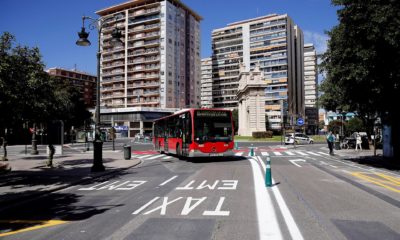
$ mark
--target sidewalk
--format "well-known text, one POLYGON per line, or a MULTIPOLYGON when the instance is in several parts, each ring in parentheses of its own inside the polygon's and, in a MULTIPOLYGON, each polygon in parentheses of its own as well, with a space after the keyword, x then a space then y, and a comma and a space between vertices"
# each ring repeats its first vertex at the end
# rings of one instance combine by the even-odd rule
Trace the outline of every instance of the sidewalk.
POLYGON ((374 156, 374 152, 373 148, 367 149, 357 151, 353 149, 348 149, 334 150, 335 155, 339 156, 344 160, 352 161, 359 164, 366 165, 371 167, 380 168, 396 171, 400 172, 400 160, 392 159, 383 157, 382 149, 376 149, 376 156, 374 156))
POLYGON ((25 155, 9 156, 7 162, 0 161, 0 210, 7 208, 14 204, 29 200, 36 197, 56 191, 81 183, 88 181, 107 175, 121 175, 125 174, 123 170, 130 168, 139 164, 140 160, 138 159, 124 160, 123 152, 119 151, 103 151, 103 164, 106 169, 104 172, 91 173, 91 168, 93 164, 93 152, 89 151, 85 153, 79 153, 60 156, 55 155, 53 161, 53 168, 46 167, 46 162, 48 157, 46 154, 36 155, 25 155), (6 165, 10 166, 12 171, 5 171, 6 165))

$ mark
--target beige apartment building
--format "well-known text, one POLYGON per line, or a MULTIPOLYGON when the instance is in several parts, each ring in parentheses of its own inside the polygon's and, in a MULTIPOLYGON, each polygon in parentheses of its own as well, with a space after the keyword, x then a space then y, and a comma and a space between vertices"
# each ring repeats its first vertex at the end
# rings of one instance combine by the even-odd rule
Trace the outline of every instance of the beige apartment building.
POLYGON ((205 58, 201 60, 201 107, 204 108, 211 108, 213 107, 212 98, 212 58, 205 58))
POLYGON ((260 65, 260 69, 264 74, 264 79, 267 84, 265 91, 266 100, 265 103, 265 109, 269 122, 269 127, 273 129, 280 129, 282 125, 284 117, 287 115, 292 124, 300 117, 304 117, 304 83, 303 52, 303 34, 300 28, 294 24, 293 20, 286 14, 282 15, 273 14, 229 24, 223 28, 213 30, 212 34, 213 62, 212 68, 213 78, 213 103, 214 107, 228 108, 230 109, 237 108, 237 102, 236 95, 238 88, 239 64, 244 63, 245 71, 249 71, 255 68, 256 63, 260 65))
POLYGON ((103 108, 109 110, 101 110, 101 122, 128 126, 135 131, 130 134, 145 132, 143 126, 148 125, 147 130, 150 131, 150 123, 153 117, 141 117, 140 112, 152 113, 152 109, 156 112, 155 117, 159 117, 160 111, 164 109, 168 114, 175 109, 200 106, 200 67, 201 63, 200 56, 200 22, 202 18, 195 12, 178 0, 135 0, 103 9, 96 12, 100 17, 106 21, 106 26, 102 29, 101 40, 101 75, 100 79, 101 89, 101 104, 103 108), (112 46, 110 42, 112 38, 111 34, 116 27, 122 32, 123 46, 117 47, 112 46))
POLYGON ((317 54, 313 44, 304 44, 304 78, 305 100, 305 109, 307 132, 309 134, 318 134, 318 118, 317 95, 317 84, 318 80, 317 59, 317 54))
POLYGON ((101 101, 103 105, 113 108, 142 107, 167 108, 179 108, 200 105, 200 28, 199 24, 201 17, 178 0, 134 0, 95 12, 103 18, 114 17, 116 18, 109 18, 107 27, 103 28, 101 39, 102 54, 101 63, 101 101), (116 26, 122 31, 124 46, 120 47, 114 47, 110 44, 111 34, 116 26))

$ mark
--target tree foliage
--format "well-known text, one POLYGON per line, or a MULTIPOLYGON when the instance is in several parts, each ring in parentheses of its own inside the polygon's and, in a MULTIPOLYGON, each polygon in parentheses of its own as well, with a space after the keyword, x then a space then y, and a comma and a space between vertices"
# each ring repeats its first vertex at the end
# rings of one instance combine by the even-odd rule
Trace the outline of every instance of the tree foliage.
POLYGON ((392 125, 394 147, 399 149, 399 141, 398 106, 394 103, 400 94, 400 1, 396 0, 332 0, 333 4, 339 7, 338 14, 339 24, 327 33, 330 37, 327 50, 323 57, 321 68, 326 74, 326 78, 321 85, 321 90, 324 94, 320 98, 320 104, 330 111, 339 108, 346 111, 356 111, 370 129, 377 115, 385 122, 392 125))
POLYGON ((359 118, 356 117, 351 119, 345 124, 346 130, 347 135, 350 135, 355 132, 365 132, 366 130, 363 121, 359 118))
POLYGON ((27 121, 31 123, 44 123, 53 120, 63 120, 72 125, 78 126, 83 123, 83 119, 87 119, 90 116, 88 111, 86 110, 78 89, 50 76, 45 72, 39 49, 35 47, 31 48, 15 44, 15 37, 9 33, 5 32, 0 37, 0 110, 1 114, 0 121, 0 129, 9 128, 20 126, 27 121))

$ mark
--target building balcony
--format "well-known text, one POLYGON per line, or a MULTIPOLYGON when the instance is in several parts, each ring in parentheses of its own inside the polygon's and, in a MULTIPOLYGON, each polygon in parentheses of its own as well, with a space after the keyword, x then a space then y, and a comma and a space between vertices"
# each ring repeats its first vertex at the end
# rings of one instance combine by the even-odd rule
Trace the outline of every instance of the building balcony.
POLYGON ((103 93, 107 92, 120 91, 125 89, 124 86, 120 86, 122 87, 103 87, 101 88, 101 92, 103 93))
POLYGON ((129 14, 128 16, 130 17, 134 17, 150 15, 157 13, 159 13, 161 9, 160 7, 157 7, 148 9, 143 9, 135 10, 134 12, 129 14))
POLYGON ((122 99, 126 96, 122 93, 123 94, 114 94, 116 93, 108 95, 104 95, 100 96, 103 97, 101 98, 105 100, 107 99, 111 99, 118 98, 116 99, 120 98, 122 99))
POLYGON ((159 88, 159 82, 153 82, 145 83, 142 82, 134 84, 132 83, 133 84, 128 84, 128 89, 132 89, 136 88, 134 89, 141 88, 159 88))
POLYGON ((115 68, 122 67, 124 66, 124 62, 118 62, 114 63, 108 64, 103 64, 101 67, 101 69, 110 69, 115 68))
POLYGON ((105 79, 104 80, 104 75, 101 81, 101 84, 106 84, 111 83, 109 84, 116 82, 123 82, 125 81, 124 77, 117 78, 105 79))
POLYGON ((128 25, 133 25, 146 23, 151 22, 158 22, 160 21, 160 17, 157 13, 157 15, 152 15, 140 17, 130 18, 128 21, 128 25))

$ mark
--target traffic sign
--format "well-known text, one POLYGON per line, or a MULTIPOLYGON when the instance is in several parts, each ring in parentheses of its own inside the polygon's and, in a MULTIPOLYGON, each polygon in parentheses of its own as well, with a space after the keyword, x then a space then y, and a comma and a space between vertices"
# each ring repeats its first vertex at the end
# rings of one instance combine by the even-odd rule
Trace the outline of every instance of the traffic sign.
POLYGON ((298 118, 297 121, 297 125, 302 126, 304 124, 304 120, 302 118, 298 118))

